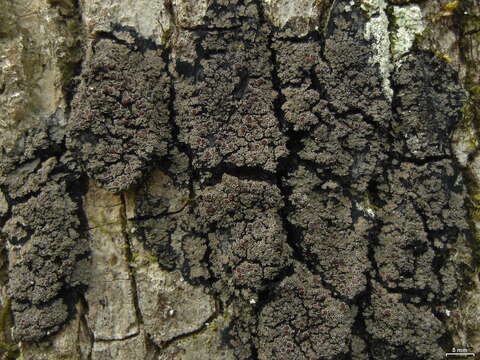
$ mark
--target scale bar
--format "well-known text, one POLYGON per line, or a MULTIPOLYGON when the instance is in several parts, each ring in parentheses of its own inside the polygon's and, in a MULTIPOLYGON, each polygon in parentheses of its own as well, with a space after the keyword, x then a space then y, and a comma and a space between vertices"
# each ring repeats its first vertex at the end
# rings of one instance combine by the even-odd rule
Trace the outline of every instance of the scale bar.
POLYGON ((448 358, 449 357, 475 357, 475 353, 471 352, 457 352, 453 353, 447 353, 444 355, 448 358))

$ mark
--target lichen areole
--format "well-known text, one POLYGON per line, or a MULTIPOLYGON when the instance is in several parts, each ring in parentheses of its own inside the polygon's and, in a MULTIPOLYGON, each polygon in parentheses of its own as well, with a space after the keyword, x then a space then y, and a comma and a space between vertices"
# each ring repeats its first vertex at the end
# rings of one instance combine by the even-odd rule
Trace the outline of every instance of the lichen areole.
POLYGON ((171 139, 168 108, 170 89, 166 66, 160 49, 135 50, 126 44, 106 38, 94 43, 91 57, 84 65, 84 70, 81 75, 81 84, 73 101, 69 127, 68 146, 77 156, 88 175, 109 191, 118 192, 127 189, 139 181, 150 167, 150 162, 154 156, 164 157, 168 151, 168 144, 171 139))

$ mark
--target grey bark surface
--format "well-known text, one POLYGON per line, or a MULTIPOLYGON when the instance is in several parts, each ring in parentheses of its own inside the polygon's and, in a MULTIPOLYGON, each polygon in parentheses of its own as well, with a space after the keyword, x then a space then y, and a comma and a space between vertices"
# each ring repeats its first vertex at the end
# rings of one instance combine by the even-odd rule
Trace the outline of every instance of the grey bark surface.
POLYGON ((480 352, 480 294, 478 268, 480 181, 477 133, 480 128, 480 79, 478 74, 480 9, 475 0, 433 1, 204 0, 200 1, 0 0, 0 224, 0 353, 3 359, 45 360, 170 359, 366 359, 439 359, 454 347, 480 352))

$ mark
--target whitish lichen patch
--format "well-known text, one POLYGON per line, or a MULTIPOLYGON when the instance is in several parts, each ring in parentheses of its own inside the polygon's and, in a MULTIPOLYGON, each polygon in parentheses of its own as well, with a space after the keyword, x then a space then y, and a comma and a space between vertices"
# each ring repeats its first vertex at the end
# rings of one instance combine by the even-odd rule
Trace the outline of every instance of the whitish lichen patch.
POLYGON ((390 100, 393 94, 389 79, 392 68, 392 64, 390 50, 390 42, 388 29, 389 25, 389 21, 386 13, 387 3, 383 0, 363 0, 360 7, 370 16, 370 20, 365 24, 365 40, 373 41, 374 54, 371 59, 371 63, 377 63, 379 66, 382 78, 382 83, 385 93, 390 100))
POLYGON ((422 13, 420 8, 417 4, 413 4, 406 6, 393 6, 393 15, 396 27, 392 37, 392 55, 395 61, 398 59, 409 51, 413 45, 416 36, 424 31, 425 27, 425 24, 422 18, 422 13))
MULTIPOLYGON (((290 20, 297 18, 303 18, 308 24, 308 20, 312 20, 317 23, 315 27, 318 29, 319 21, 319 12, 322 1, 314 0, 299 0, 295 1, 285 0, 264 0, 267 14, 272 22, 277 26, 281 28, 285 26, 290 20)), ((303 28, 303 35, 309 32, 309 27, 307 26, 303 28)))

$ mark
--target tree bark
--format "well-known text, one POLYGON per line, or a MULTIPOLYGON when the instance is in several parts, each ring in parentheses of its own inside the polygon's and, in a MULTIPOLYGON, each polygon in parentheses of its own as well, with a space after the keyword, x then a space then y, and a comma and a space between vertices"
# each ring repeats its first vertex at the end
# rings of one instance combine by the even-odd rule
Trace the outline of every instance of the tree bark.
POLYGON ((480 190, 478 138, 480 111, 479 39, 480 7, 475 0, 434 1, 382 0, 158 0, 154 1, 52 0, 0 0, 0 235, 0 353, 3 359, 45 360, 182 359, 440 359, 454 347, 480 353, 480 295, 478 265, 480 190))

